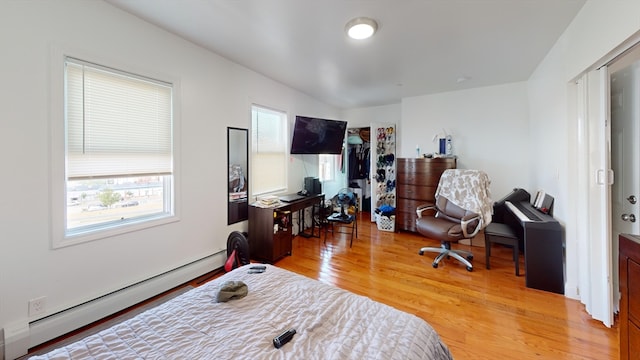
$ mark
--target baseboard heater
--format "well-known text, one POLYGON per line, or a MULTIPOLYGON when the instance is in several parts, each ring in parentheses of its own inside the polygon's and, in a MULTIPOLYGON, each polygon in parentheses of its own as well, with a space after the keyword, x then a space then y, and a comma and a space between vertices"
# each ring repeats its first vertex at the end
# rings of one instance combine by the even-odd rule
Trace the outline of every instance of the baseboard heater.
POLYGON ((29 323, 27 327, 17 327, 15 331, 11 331, 11 337, 7 338, 7 332, 5 327, 5 353, 7 360, 26 354, 28 349, 51 340, 125 309, 184 283, 188 282, 213 270, 223 267, 226 259, 226 250, 222 250, 214 254, 190 263, 119 290, 29 323), (28 347, 25 343, 24 339, 28 339, 28 347))

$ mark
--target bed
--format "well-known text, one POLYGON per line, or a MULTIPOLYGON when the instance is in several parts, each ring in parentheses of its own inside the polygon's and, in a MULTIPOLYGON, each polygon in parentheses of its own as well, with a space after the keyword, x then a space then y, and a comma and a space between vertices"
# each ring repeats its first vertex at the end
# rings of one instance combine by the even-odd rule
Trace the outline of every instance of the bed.
POLYGON ((81 340, 32 359, 201 359, 452 359, 450 352, 431 326, 420 318, 372 300, 268 264, 264 272, 256 273, 250 269, 255 263, 238 268, 218 278, 123 322, 81 340), (247 296, 222 302, 215 301, 221 288, 231 281, 247 284, 247 296), (290 341, 279 348, 274 347, 273 338, 292 327, 297 332, 290 341))

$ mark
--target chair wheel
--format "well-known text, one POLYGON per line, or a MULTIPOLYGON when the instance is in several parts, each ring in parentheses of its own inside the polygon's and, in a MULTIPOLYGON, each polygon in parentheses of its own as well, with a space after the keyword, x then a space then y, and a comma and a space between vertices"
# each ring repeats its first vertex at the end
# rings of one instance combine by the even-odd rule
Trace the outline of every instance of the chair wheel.
POLYGON ((467 266, 466 269, 468 272, 472 272, 473 268, 469 266, 467 266))
POLYGON ((438 263, 434 263, 432 264, 433 268, 438 268, 438 263))
POLYGON ((473 260, 473 255, 469 255, 465 258, 468 258, 466 259, 470 261, 473 260))
POLYGON ((420 250, 418 254, 421 255, 425 254, 424 253, 424 251, 420 250))

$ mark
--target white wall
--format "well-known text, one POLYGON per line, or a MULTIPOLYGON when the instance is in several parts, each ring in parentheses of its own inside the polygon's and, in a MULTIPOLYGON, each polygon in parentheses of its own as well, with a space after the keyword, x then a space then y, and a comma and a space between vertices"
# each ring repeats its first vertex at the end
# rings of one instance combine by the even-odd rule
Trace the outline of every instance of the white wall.
POLYGON ((458 168, 479 169, 486 171, 492 180, 491 188, 494 199, 498 199, 505 195, 515 187, 522 187, 531 191, 529 177, 530 146, 529 139, 529 112, 525 82, 453 92, 404 98, 400 104, 345 110, 343 114, 350 127, 368 126, 371 122, 393 123, 397 124, 397 157, 415 157, 417 144, 421 149, 421 153, 432 153, 438 151, 438 144, 432 141, 434 135, 442 132, 444 127, 453 137, 454 154, 458 156, 458 168))
POLYGON ((347 109, 343 110, 342 114, 344 119, 348 121, 348 128, 368 127, 372 123, 389 123, 398 125, 400 123, 402 114, 401 104, 389 104, 391 105, 376 106, 363 108, 347 109))
POLYGON ((497 201, 517 186, 531 191, 529 178, 530 170, 530 157, 533 150, 529 135, 529 123, 526 84, 522 82, 496 86, 406 98, 402 102, 402 118, 398 132, 400 138, 399 157, 415 157, 417 144, 423 153, 438 152, 438 143, 432 141, 435 134, 443 134, 443 128, 452 136, 453 152, 458 158, 458 168, 484 170, 491 179, 492 197, 497 201))
POLYGON ((577 238, 577 220, 575 216, 579 211, 575 206, 577 197, 586 195, 577 193, 577 148, 576 144, 577 128, 574 93, 570 81, 586 70, 601 62, 608 54, 630 37, 640 30, 640 2, 636 0, 619 0, 615 1, 588 1, 528 81, 530 111, 531 133, 533 138, 545 138, 550 145, 542 148, 540 155, 532 158, 532 186, 548 189, 551 194, 556 194, 555 217, 565 225, 566 253, 566 279, 565 292, 567 296, 577 297, 578 269, 577 265, 578 243, 586 240, 577 238))
MULTIPOLYGON (((3 194, 0 208, 0 327, 9 323, 28 321, 27 304, 29 299, 46 296, 46 314, 61 310, 212 254, 226 248, 226 238, 232 230, 247 230, 246 222, 227 227, 226 210, 226 126, 248 128, 250 124, 250 106, 252 102, 289 112, 291 118, 300 113, 336 118, 338 111, 155 27, 100 1, 60 0, 56 1, 1 1, 0 6, 0 42, 3 54, 0 58, 3 85, 0 91, 0 156, 3 169, 0 184, 3 194), (177 193, 180 222, 55 250, 51 248, 50 220, 62 209, 49 209, 49 198, 63 189, 50 188, 50 121, 54 120, 49 111, 52 91, 62 91, 50 87, 51 46, 155 74, 165 74, 179 80, 181 104, 180 122, 181 146, 178 161, 180 172, 177 193)), ((304 175, 297 159, 292 159, 289 174, 292 191, 299 190, 304 175)))
POLYGON ((432 141, 434 135, 442 133, 444 127, 453 137, 454 154, 458 156, 458 167, 482 169, 488 173, 492 181, 492 193, 496 200, 505 195, 515 187, 522 187, 528 190, 538 190, 530 188, 529 169, 530 154, 529 131, 529 121, 526 82, 516 83, 452 92, 404 98, 400 104, 345 110, 343 114, 350 127, 368 126, 371 122, 396 123, 398 136, 397 143, 398 157, 415 157, 417 144, 423 153, 432 153, 438 151, 438 143, 432 141), (512 172, 515 167, 518 171, 512 172))

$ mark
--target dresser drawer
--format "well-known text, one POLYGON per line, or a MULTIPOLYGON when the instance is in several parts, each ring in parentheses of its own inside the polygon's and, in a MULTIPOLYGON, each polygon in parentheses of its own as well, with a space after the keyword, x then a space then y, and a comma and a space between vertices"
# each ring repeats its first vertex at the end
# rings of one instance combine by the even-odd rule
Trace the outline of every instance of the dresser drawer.
POLYGON ((416 217, 417 217, 415 212, 404 211, 400 211, 396 210, 396 226, 400 229, 413 232, 416 232, 416 228, 415 223, 416 217))
POLYGON ((444 170, 437 170, 433 169, 427 172, 414 172, 402 171, 398 169, 396 178, 398 183, 405 184, 420 185, 424 185, 437 186, 441 175, 444 170))
POLYGON ((627 282, 628 288, 628 314, 630 319, 635 319, 640 326, 640 264, 632 259, 629 259, 628 262, 627 274, 628 278, 627 282))
POLYGON ((407 185, 402 185, 397 188, 396 196, 399 198, 412 199, 422 203, 430 201, 433 202, 436 196, 434 196, 437 186, 429 186, 407 185))
POLYGON ((628 331, 629 335, 628 344, 628 359, 632 359, 640 353, 640 327, 636 326, 633 322, 629 321, 628 324, 628 331))
POLYGON ((432 204, 434 203, 433 201, 423 200, 409 199, 399 198, 397 202, 397 210, 402 211, 411 212, 415 214, 417 207, 423 205, 430 203, 432 204))
POLYGON ((423 158, 398 158, 398 167, 404 168, 408 173, 415 172, 428 173, 432 170, 439 170, 440 173, 447 169, 456 167, 456 159, 450 158, 437 158, 433 159, 423 158))
MULTIPOLYGON (((411 199, 406 199, 398 198, 396 213, 396 227, 400 230, 405 230, 409 231, 416 232, 416 228, 415 223, 417 216, 416 210, 418 206, 428 203, 428 201, 417 200, 411 199)), ((426 216, 433 216, 435 212, 433 211, 425 211, 423 214, 426 216)))
POLYGON ((399 163, 397 170, 396 168, 397 174, 396 178, 399 183, 405 184, 424 185, 437 186, 441 175, 445 170, 451 168, 451 167, 445 165, 441 166, 425 166, 429 163, 421 164, 418 166, 412 166, 412 164, 408 164, 408 166, 403 166, 399 163))
MULTIPOLYGON (((417 215, 415 211, 411 212, 412 211, 396 211, 396 226, 400 229, 413 232, 417 231, 416 227, 416 223, 417 215)), ((424 211, 422 216, 433 216, 435 212, 431 211, 424 211)))
POLYGON ((620 341, 620 360, 638 359, 636 355, 640 353, 640 237, 635 235, 619 234, 619 272, 621 299, 620 300, 620 333, 619 337, 620 341))

